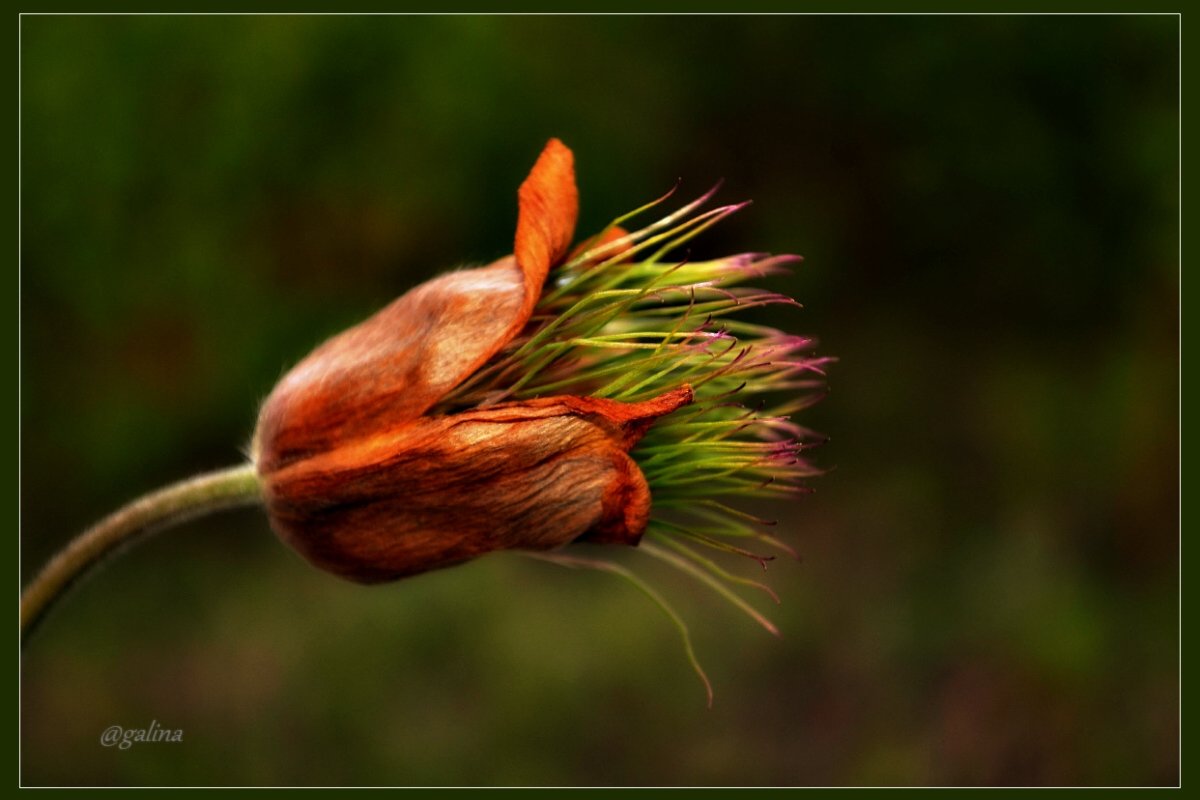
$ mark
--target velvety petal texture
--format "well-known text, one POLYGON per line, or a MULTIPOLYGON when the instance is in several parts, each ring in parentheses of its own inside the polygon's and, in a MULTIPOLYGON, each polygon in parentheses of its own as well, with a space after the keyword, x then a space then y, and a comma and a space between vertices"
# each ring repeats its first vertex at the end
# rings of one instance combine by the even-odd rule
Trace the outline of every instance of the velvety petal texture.
POLYGON ((569 250, 578 216, 578 194, 575 182, 573 154, 561 141, 551 138, 518 192, 519 212, 513 253, 526 278, 526 294, 523 312, 526 321, 540 296, 542 286, 551 267, 559 262, 569 250))
POLYGON ((267 493, 268 507, 278 534, 316 566, 360 582, 385 581, 461 562, 498 549, 544 550, 558 547, 590 533, 592 540, 635 544, 645 528, 650 508, 649 492, 640 471, 627 452, 653 420, 692 400, 686 388, 646 403, 624 404, 573 397, 549 398, 473 410, 449 416, 422 418, 295 463, 272 474, 267 493))
POLYGON ((579 210, 571 150, 552 138, 518 191, 519 209, 514 255, 484 267, 451 272, 418 286, 364 322, 328 340, 285 375, 262 406, 253 449, 260 464, 270 469, 328 449, 340 441, 419 417, 508 343, 528 322, 549 271, 568 250, 579 210))
POLYGON ((360 582, 385 581, 460 562, 497 549, 548 549, 579 539, 636 544, 646 527, 651 500, 644 477, 627 453, 655 419, 693 400, 688 386, 643 403, 629 404, 595 398, 551 397, 439 415, 426 413, 517 335, 530 319, 549 271, 568 253, 579 208, 571 152, 560 141, 551 139, 518 192, 519 209, 514 254, 485 267, 452 272, 418 286, 364 322, 328 340, 281 379, 262 407, 252 450, 262 482, 272 525, 282 539, 319 567, 360 582))
POLYGON ((260 468, 270 470, 328 450, 345 442, 387 427, 415 420, 482 364, 511 338, 509 331, 519 317, 524 301, 524 286, 512 256, 490 266, 449 273, 418 286, 364 322, 328 340, 291 370, 277 385, 261 409, 256 446, 260 468))

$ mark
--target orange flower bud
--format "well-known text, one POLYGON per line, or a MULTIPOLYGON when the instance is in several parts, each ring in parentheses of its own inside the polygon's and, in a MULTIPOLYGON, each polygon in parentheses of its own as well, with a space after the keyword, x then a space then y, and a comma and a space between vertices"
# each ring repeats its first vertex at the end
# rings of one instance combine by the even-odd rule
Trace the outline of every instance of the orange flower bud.
POLYGON ((519 192, 519 211, 514 254, 485 267, 452 272, 418 286, 364 322, 328 340, 281 379, 261 409, 253 449, 272 525, 279 536, 318 567, 360 582, 386 581, 460 562, 499 549, 550 550, 582 537, 596 541, 637 544, 649 519, 650 494, 644 476, 627 453, 656 419, 692 401, 692 390, 687 385, 638 404, 575 396, 545 397, 434 415, 430 410, 520 333, 529 321, 550 270, 569 252, 578 205, 571 152, 560 141, 550 140, 519 192))

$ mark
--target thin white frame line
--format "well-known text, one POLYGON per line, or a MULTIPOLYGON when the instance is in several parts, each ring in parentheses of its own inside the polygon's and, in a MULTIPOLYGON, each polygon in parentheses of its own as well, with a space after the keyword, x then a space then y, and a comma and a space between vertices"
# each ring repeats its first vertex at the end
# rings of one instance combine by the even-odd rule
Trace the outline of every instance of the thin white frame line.
POLYGON ((20 722, 23 676, 20 641, 18 637, 18 787, 37 789, 152 789, 239 788, 255 789, 310 788, 376 789, 381 788, 449 789, 683 789, 865 789, 1170 789, 1181 788, 1182 782, 1182 448, 1182 38, 1182 12, 874 12, 228 12, 23 12, 18 12, 18 113, 17 118, 18 166, 17 240, 18 282, 17 311, 18 333, 18 480, 17 521, 18 533, 17 586, 20 599, 23 543, 21 520, 22 478, 20 455, 23 450, 22 428, 22 297, 23 293, 22 244, 23 223, 22 212, 23 161, 22 154, 22 19, 26 16, 468 16, 738 16, 945 16, 964 17, 987 16, 1173 16, 1177 18, 1177 275, 1177 416, 1179 436, 1177 446, 1177 649, 1178 713, 1177 726, 1178 781, 1175 786, 1114 785, 1104 786, 1070 785, 1044 786, 914 786, 892 785, 866 786, 725 786, 719 787, 653 786, 592 787, 576 786, 396 786, 384 784, 369 786, 263 786, 241 785, 209 786, 98 786, 64 785, 28 787, 21 783, 22 745, 20 722))

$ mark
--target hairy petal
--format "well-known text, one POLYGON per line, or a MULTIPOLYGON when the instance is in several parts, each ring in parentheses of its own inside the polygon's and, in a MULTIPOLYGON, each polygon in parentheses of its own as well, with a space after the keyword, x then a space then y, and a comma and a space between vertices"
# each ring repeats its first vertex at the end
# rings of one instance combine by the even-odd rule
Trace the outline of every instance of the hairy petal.
POLYGON ((573 237, 578 214, 578 194, 575 182, 572 152, 559 139, 551 139, 518 191, 519 213, 514 246, 515 258, 526 276, 527 286, 524 315, 526 321, 538 300, 542 286, 551 268, 567 254, 573 237))
POLYGON ((523 303, 524 287, 512 256, 483 268, 448 273, 416 287, 362 323, 326 341, 289 372, 276 386, 260 410, 256 446, 259 468, 270 469, 330 449, 336 443, 417 418, 507 342, 506 336, 523 303))
POLYGON ((525 326, 541 293, 548 271, 565 253, 573 233, 578 204, 571 151, 556 140, 551 140, 520 188, 515 254, 485 267, 448 273, 418 286, 365 321, 325 342, 284 376, 262 407, 252 453, 262 468, 271 469, 330 449, 335 443, 417 419, 505 345, 525 326))
POLYGON ((361 582, 380 582, 455 564, 498 549, 548 550, 585 536, 594 541, 637 543, 649 517, 650 493, 640 471, 627 452, 655 419, 691 401, 692 391, 686 387, 643 403, 627 404, 590 398, 556 397, 496 406, 449 416, 420 418, 263 475, 270 519, 280 537, 318 567, 361 582))

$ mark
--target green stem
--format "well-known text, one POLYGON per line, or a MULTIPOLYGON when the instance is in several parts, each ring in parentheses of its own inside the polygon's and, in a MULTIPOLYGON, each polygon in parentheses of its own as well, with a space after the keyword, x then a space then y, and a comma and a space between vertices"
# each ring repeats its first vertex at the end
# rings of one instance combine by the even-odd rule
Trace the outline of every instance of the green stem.
POLYGON ((218 510, 261 503, 261 493, 254 464, 245 464, 201 475, 167 486, 135 500, 88 529, 55 555, 22 593, 20 601, 20 625, 22 641, 26 638, 50 608, 70 587, 114 549, 151 530, 159 530, 218 510))

